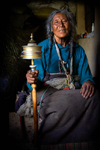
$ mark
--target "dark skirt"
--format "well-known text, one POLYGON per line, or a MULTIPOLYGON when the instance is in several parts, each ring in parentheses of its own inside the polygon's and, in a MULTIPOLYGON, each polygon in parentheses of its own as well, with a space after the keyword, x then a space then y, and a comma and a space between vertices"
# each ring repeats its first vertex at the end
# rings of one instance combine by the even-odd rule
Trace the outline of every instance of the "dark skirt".
MULTIPOLYGON (((86 99, 84 99, 80 93, 80 89, 72 90, 57 90, 53 88, 49 88, 45 94, 44 95, 43 101, 42 103, 40 112, 43 118, 39 131, 39 143, 44 144, 51 144, 66 143, 85 142, 97 141, 100 134, 100 96, 99 91, 96 90, 94 95, 90 98, 86 99)), ((37 91, 37 96, 38 102, 45 91, 47 87, 44 87, 41 91, 37 91)))

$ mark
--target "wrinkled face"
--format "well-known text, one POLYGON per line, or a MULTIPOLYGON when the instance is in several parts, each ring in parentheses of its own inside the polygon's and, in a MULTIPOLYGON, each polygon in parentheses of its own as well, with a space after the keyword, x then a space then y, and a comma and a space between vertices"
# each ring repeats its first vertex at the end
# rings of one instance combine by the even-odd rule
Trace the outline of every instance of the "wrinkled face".
POLYGON ((61 13, 57 13, 53 18, 52 26, 52 30, 54 34, 55 37, 60 38, 64 38, 68 36, 70 32, 70 29, 68 20, 65 14, 61 13))

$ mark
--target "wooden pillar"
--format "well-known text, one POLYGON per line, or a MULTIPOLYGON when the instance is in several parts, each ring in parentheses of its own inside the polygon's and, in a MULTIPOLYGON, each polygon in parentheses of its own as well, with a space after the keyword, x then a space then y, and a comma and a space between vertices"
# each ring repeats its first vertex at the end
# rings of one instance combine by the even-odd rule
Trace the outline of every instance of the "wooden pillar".
POLYGON ((77 28, 77 34, 80 34, 84 32, 85 30, 85 6, 83 1, 77 1, 77 6, 76 4, 77 8, 76 14, 77 28))
POLYGON ((96 59, 95 57, 96 63, 96 68, 95 73, 96 71, 96 75, 98 78, 98 83, 100 87, 100 9, 99 2, 98 2, 94 5, 96 5, 95 10, 95 31, 94 42, 95 46, 94 51, 96 55, 96 59))

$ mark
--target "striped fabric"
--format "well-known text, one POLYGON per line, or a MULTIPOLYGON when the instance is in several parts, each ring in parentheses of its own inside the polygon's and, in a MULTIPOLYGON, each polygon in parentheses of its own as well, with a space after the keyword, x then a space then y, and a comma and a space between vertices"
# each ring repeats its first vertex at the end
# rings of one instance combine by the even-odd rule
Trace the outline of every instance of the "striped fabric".
POLYGON ((96 142, 84 142, 80 143, 68 143, 64 144, 52 145, 41 145, 41 150, 96 150, 100 150, 100 149, 98 149, 98 143, 96 142))

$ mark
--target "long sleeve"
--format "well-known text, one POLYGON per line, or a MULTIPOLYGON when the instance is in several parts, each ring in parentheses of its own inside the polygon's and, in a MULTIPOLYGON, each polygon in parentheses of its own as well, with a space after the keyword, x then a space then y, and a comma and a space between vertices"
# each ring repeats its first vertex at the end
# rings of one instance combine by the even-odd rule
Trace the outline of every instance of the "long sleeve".
MULTIPOLYGON (((34 59, 34 63, 36 66, 36 70, 39 70, 38 78, 37 85, 37 89, 39 89, 43 83, 44 76, 46 67, 45 56, 45 51, 48 50, 48 45, 49 41, 48 43, 49 39, 46 40, 38 44, 38 45, 43 47, 41 48, 42 54, 42 59, 34 59)), ((32 92, 32 88, 31 85, 27 82, 27 86, 32 92)))
MULTIPOLYGON (((51 56, 49 64, 48 65, 49 55, 50 47, 49 43, 49 39, 47 39, 37 45, 42 46, 41 51, 42 49, 42 59, 35 59, 34 62, 36 66, 36 69, 39 70, 38 80, 37 84, 37 88, 41 86, 41 83, 43 83, 43 80, 45 76, 45 71, 49 70, 48 71, 50 73, 58 73, 59 71, 59 63, 58 65, 59 58, 56 52, 55 46, 54 43, 52 48, 51 55, 51 56), (49 69, 48 68, 49 65, 49 69)), ((79 75, 80 79, 80 84, 82 85, 85 81, 89 80, 93 82, 94 83, 93 79, 89 66, 87 57, 86 57, 84 49, 79 45, 77 44, 75 44, 74 57, 73 55, 74 59, 73 57, 74 60, 73 65, 73 75, 79 75)), ((60 47, 62 59, 66 62, 66 61, 68 57, 68 52, 69 48, 67 44, 65 47, 63 47, 59 44, 58 43, 59 49, 60 47)), ((32 90, 31 84, 27 83, 28 88, 31 90, 32 90)), ((70 70, 70 57, 68 60, 69 68, 70 70)), ((62 71, 63 72, 64 72, 63 68, 62 71)))

